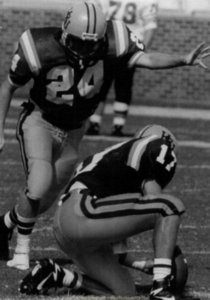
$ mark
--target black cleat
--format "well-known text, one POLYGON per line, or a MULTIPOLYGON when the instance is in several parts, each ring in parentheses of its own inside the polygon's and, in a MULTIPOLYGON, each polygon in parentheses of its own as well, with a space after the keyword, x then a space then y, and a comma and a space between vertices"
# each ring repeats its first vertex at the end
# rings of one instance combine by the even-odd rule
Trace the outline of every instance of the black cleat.
POLYGON ((55 263, 51 259, 45 258, 45 259, 38 261, 36 265, 32 271, 21 281, 20 287, 19 289, 20 293, 29 295, 34 294, 41 294, 45 295, 52 288, 56 289, 62 287, 63 287, 63 279, 65 275, 65 273, 63 269, 55 263))
POLYGON ((1 216, 0 217, 0 260, 8 260, 9 258, 9 242, 11 239, 13 231, 13 229, 8 229, 6 226, 4 222, 4 215, 3 215, 1 216))
POLYGON ((124 133, 122 132, 123 128, 123 126, 117 125, 115 125, 113 130, 111 134, 111 136, 118 137, 124 137, 124 133))
POLYGON ((150 300, 175 300, 175 296, 171 293, 170 283, 171 279, 171 276, 170 275, 159 281, 154 281, 153 283, 153 287, 150 293, 150 300))
POLYGON ((95 123, 91 122, 88 129, 87 128, 86 135, 99 135, 100 127, 101 126, 97 123, 95 123))

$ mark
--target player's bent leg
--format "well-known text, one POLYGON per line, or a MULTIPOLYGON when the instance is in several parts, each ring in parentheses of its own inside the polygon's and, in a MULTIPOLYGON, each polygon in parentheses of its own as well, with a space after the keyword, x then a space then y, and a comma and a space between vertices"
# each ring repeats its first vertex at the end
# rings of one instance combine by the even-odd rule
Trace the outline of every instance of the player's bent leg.
POLYGON ((30 171, 27 184, 27 189, 20 198, 19 203, 17 210, 17 220, 18 218, 17 227, 18 232, 17 235, 17 243, 14 254, 13 259, 7 262, 7 266, 15 268, 22 270, 27 270, 29 267, 30 237, 39 213, 40 202, 42 198, 50 187, 52 179, 52 167, 50 163, 46 161, 34 160, 29 160, 30 164, 30 171), (39 174, 39 176, 36 175, 39 174))
POLYGON ((67 194, 63 202, 61 202, 56 214, 58 222, 57 223, 66 237, 67 238, 76 239, 77 235, 84 239, 83 232, 79 232, 78 221, 82 224, 89 224, 85 228, 89 236, 88 244, 92 240, 103 241, 110 240, 110 244, 139 233, 148 230, 154 229, 158 215, 168 216, 176 214, 180 214, 184 211, 184 207, 181 201, 171 196, 161 194, 156 196, 152 195, 148 195, 143 197, 138 193, 117 195, 98 199, 94 196, 90 194, 88 190, 75 189, 67 194), (100 203, 100 205, 95 205, 95 203, 100 203), (113 203, 113 210, 111 204, 111 203, 113 203), (78 215, 81 218, 78 220, 78 215))
POLYGON ((36 221, 39 210, 39 205, 40 199, 32 199, 24 193, 21 198, 22 200, 19 206, 18 205, 17 214, 17 243, 16 245, 14 254, 13 259, 7 262, 7 266, 15 268, 22 270, 26 270, 29 269, 30 263, 29 265, 30 240, 30 236, 31 234, 36 221))
POLYGON ((112 135, 115 136, 123 136, 123 129, 125 125, 127 116, 128 115, 129 107, 132 97, 132 90, 133 80, 135 68, 131 68, 129 69, 127 68, 127 64, 122 62, 123 63, 118 64, 118 72, 116 72, 115 77, 115 90, 116 98, 114 104, 114 109, 113 128, 112 135))
MULTIPOLYGON (((102 245, 97 249, 91 251, 87 247, 87 251, 80 252, 75 258, 74 261, 81 271, 85 274, 90 278, 101 284, 109 290, 110 290, 112 295, 119 296, 131 296, 129 297, 135 296, 135 286, 132 278, 128 270, 124 268, 119 264, 117 256, 113 254, 112 248, 110 244, 102 245)), ((103 296, 103 290, 101 294, 103 296)), ((94 292, 94 288, 92 291, 94 292)))
POLYGON ((171 278, 172 270, 172 263, 174 251, 176 244, 177 238, 180 222, 181 215, 184 211, 184 207, 181 201, 175 198, 168 196, 166 196, 166 200, 172 203, 176 203, 176 208, 171 210, 173 211, 167 215, 159 214, 157 218, 153 234, 154 252, 153 282, 153 287, 150 294, 150 300, 167 299, 171 300, 175 300, 175 295, 171 288, 172 284, 171 285, 172 276, 171 278))
POLYGON ((66 187, 69 183, 73 175, 76 168, 77 162, 78 160, 77 153, 75 153, 70 160, 59 161, 55 163, 54 168, 54 172, 51 186, 47 193, 43 198, 40 204, 40 209, 39 213, 41 214, 47 211, 55 202, 64 191, 66 187))
POLYGON ((72 291, 81 290, 81 294, 89 292, 88 293, 93 295, 102 296, 109 296, 114 295, 107 288, 85 275, 62 267, 57 264, 51 259, 46 258, 36 262, 36 265, 21 281, 19 289, 20 293, 30 295, 34 294, 41 295, 47 295, 49 290, 54 289, 65 287, 69 288, 72 291))
MULTIPOLYGON (((69 193, 60 205, 55 216, 54 230, 55 236, 60 247, 65 252, 83 268, 84 262, 79 260, 85 255, 84 250, 89 252, 87 256, 87 260, 89 259, 89 253, 94 253, 98 246, 108 243, 112 243, 153 228, 160 236, 157 240, 159 244, 154 246, 159 252, 160 242, 163 243, 165 238, 171 239, 171 236, 161 236, 164 226, 169 226, 168 232, 172 233, 176 235, 180 216, 184 211, 184 207, 181 201, 174 197, 165 194, 155 195, 148 195, 144 197, 138 194, 126 194, 108 197, 102 199, 98 199, 99 205, 94 205, 93 197, 89 194, 88 190, 81 190, 77 189, 69 193), (110 209, 111 201, 114 203, 114 211, 110 209)), ((170 259, 166 256, 161 263, 166 265, 162 273, 164 273, 163 279, 165 275, 171 268, 170 259)), ((167 244, 161 246, 165 247, 163 253, 170 256, 170 249, 175 241, 175 237, 167 244)), ((85 272, 92 278, 97 280, 98 277, 94 277, 94 273, 87 261, 87 267, 85 272)), ((110 282, 100 281, 103 284, 116 293, 110 282)), ((165 287, 165 278, 163 284, 164 293, 169 291, 165 287)), ((119 287, 118 293, 121 288, 120 283, 114 285, 119 287)), ((154 270, 158 270, 158 266, 154 266, 154 270)), ((171 256, 172 259, 173 252, 172 251, 171 256)))
POLYGON ((76 168, 78 160, 78 150, 80 142, 84 134, 85 130, 85 123, 81 128, 74 130, 69 131, 57 156, 53 160, 53 177, 51 187, 48 192, 43 199, 40 206, 40 214, 48 210, 64 191, 66 187, 70 182, 76 168))

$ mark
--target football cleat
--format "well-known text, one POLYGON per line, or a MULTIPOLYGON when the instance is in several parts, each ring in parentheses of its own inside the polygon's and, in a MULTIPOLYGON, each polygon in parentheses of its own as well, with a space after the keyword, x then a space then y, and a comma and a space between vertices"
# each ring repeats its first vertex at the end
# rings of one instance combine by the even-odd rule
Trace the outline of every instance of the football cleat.
POLYGON ((26 253, 14 253, 13 259, 8 261, 7 264, 8 267, 12 267, 20 270, 28 270, 30 266, 29 263, 29 255, 26 253))
POLYGON ((123 137, 124 135, 122 131, 123 130, 123 126, 118 125, 114 125, 114 128, 111 134, 112 136, 117 137, 123 137))
POLYGON ((171 276, 167 276, 161 280, 153 282, 153 287, 150 293, 150 300, 175 300, 175 296, 172 294, 170 286, 171 276))
POLYGON ((55 263, 50 259, 46 258, 37 262, 35 267, 34 268, 21 282, 19 290, 20 293, 29 295, 34 294, 41 294, 45 295, 52 288, 56 289, 63 286, 63 279, 65 275, 65 273, 63 269, 55 263))
POLYGON ((13 231, 12 229, 8 229, 4 223, 4 215, 3 215, 1 216, 0 217, 0 260, 8 260, 9 258, 9 241, 10 241, 12 237, 13 231))
POLYGON ((100 127, 98 123, 94 122, 91 122, 88 129, 87 128, 86 135, 99 135, 99 131, 100 127))

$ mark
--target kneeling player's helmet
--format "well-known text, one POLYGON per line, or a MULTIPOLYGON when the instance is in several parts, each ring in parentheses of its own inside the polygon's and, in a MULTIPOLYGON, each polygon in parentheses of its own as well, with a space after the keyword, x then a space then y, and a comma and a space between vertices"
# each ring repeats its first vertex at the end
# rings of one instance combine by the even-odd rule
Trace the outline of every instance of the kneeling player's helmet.
POLYGON ((168 184, 174 175, 176 167, 177 161, 178 147, 178 143, 174 135, 166 128, 162 126, 154 124, 155 125, 150 125, 145 127, 141 131, 136 134, 135 138, 148 138, 147 143, 146 158, 147 156, 147 166, 146 168, 150 177, 155 179, 160 185, 163 188, 168 184))
POLYGON ((179 246, 177 244, 174 251, 174 253, 172 263, 172 273, 171 288, 173 293, 178 297, 179 299, 182 294, 186 285, 188 277, 188 268, 187 261, 179 246))
POLYGON ((178 154, 178 143, 174 135, 166 128, 160 125, 154 124, 144 127, 141 131, 140 131, 136 133, 135 137, 137 138, 142 137, 146 137, 150 135, 155 135, 161 138, 165 139, 166 143, 171 147, 176 155, 178 154))
POLYGON ((75 66, 85 65, 89 65, 95 61, 103 52, 105 45, 106 20, 106 16, 99 7, 93 4, 89 4, 85 2, 72 5, 66 16, 65 20, 62 24, 62 42, 65 47, 67 52, 68 58, 75 66))

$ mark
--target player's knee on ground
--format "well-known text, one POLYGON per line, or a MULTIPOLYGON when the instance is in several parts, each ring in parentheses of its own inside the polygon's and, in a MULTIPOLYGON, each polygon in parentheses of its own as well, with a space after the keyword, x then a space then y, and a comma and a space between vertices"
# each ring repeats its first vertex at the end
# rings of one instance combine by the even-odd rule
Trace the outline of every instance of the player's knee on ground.
POLYGON ((33 160, 30 165, 30 170, 27 185, 28 193, 27 191, 27 196, 34 200, 38 199, 42 199, 49 189, 50 189, 52 182, 53 173, 52 166, 49 162, 42 160, 33 160))

